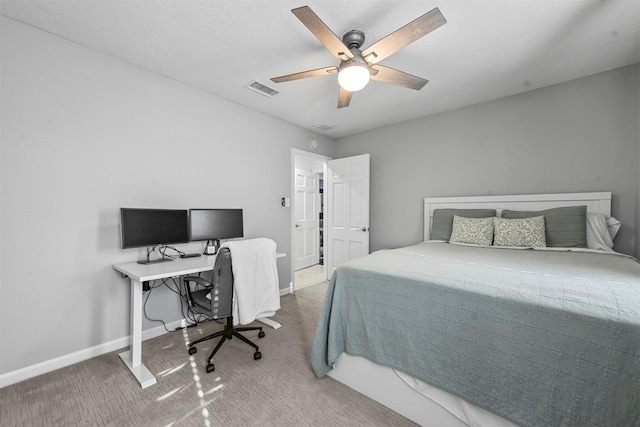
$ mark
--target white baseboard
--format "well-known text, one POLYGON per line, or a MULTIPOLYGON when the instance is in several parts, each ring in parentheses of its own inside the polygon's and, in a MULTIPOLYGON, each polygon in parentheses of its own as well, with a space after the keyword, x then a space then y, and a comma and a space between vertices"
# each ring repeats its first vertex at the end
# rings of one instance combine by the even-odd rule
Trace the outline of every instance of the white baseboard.
POLYGON ((293 293, 293 283, 291 282, 289 288, 282 288, 279 290, 280 296, 282 296, 293 293))
MULTIPOLYGON (((13 384, 83 361, 109 352, 128 347, 130 343, 131 338, 128 336, 105 343, 42 362, 0 375, 0 388, 13 384)), ((144 330, 142 334, 144 341, 167 333, 163 325, 150 329, 144 330)), ((167 328, 171 330, 184 325, 183 319, 167 324, 167 328)))
MULTIPOLYGON (((105 343, 42 362, 0 375, 0 388, 4 387, 71 365, 109 352, 128 347, 130 344, 131 337, 127 336, 105 343)), ((168 333, 162 325, 154 328, 148 329, 143 331, 143 341, 149 339, 168 333)), ((184 320, 179 320, 166 325, 169 330, 184 326, 184 320)), ((280 296, 286 295, 292 293, 290 288, 280 289, 280 296)), ((275 327, 269 323, 269 326, 275 327)))

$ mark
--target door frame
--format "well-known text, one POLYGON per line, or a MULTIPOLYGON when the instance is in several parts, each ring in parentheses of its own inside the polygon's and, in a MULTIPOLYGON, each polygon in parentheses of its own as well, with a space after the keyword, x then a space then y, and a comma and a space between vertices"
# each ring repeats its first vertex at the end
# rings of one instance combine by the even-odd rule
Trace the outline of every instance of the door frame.
MULTIPOLYGON (((297 156, 309 158, 313 160, 320 160, 323 164, 323 179, 326 179, 328 171, 328 162, 332 157, 302 150, 291 147, 290 170, 290 192, 291 196, 290 217, 290 245, 292 256, 290 271, 291 282, 290 283, 290 293, 295 293, 295 263, 293 259, 296 249, 295 234, 293 231, 295 222, 295 211, 294 207, 295 199, 295 157, 297 156)), ((327 208, 327 201, 325 196, 323 220, 326 223, 329 210, 327 208)), ((325 279, 327 279, 327 262, 323 263, 323 274, 325 279)), ((324 258, 326 259, 328 255, 326 244, 324 247, 324 258)), ((325 234, 325 243, 326 241, 326 232, 325 234)))

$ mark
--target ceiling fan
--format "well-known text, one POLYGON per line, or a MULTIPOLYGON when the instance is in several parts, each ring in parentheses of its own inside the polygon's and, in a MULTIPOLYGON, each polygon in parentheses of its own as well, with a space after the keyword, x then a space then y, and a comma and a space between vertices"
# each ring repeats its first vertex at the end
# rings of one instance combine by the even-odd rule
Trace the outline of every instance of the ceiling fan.
POLYGON ((360 49, 365 39, 364 32, 357 30, 352 30, 345 33, 341 41, 326 24, 307 6, 292 9, 293 13, 341 63, 337 66, 332 66, 271 78, 273 82, 277 83, 337 73, 340 87, 338 102, 338 108, 347 107, 350 103, 353 92, 363 89, 371 79, 417 90, 421 89, 429 81, 419 77, 377 64, 382 60, 443 25, 447 22, 439 10, 435 8, 383 38, 364 50, 360 49))

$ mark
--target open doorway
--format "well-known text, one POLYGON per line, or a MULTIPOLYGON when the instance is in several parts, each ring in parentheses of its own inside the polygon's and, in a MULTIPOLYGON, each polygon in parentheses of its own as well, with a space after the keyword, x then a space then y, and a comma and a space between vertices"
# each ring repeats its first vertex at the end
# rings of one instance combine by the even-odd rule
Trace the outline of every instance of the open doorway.
POLYGON ((292 149, 292 184, 291 222, 292 248, 292 278, 291 289, 292 293, 296 290, 322 282, 328 278, 324 261, 327 255, 324 243, 325 204, 324 193, 324 178, 327 171, 327 162, 331 158, 313 153, 292 149))

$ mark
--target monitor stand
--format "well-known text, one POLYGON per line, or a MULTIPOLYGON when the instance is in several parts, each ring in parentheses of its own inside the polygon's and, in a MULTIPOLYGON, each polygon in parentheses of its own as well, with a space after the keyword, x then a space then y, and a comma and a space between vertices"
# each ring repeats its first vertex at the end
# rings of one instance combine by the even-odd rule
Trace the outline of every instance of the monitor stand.
POLYGON ((163 256, 161 258, 153 260, 150 259, 150 254, 155 251, 156 251, 156 246, 153 246, 151 250, 147 252, 147 256, 145 260, 139 260, 138 263, 142 265, 159 263, 173 261, 173 258, 167 257, 165 257, 163 252, 161 250, 157 251, 163 256))

